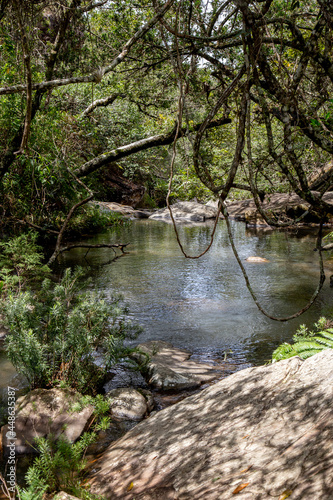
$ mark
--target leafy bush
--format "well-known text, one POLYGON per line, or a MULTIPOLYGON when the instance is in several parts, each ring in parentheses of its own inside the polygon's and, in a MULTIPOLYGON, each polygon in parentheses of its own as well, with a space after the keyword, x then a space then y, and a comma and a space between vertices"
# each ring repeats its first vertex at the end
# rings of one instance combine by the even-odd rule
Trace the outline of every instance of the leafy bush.
POLYGON ((135 338, 141 329, 126 319, 127 309, 123 306, 119 297, 115 297, 108 301, 99 293, 83 293, 79 281, 83 275, 83 270, 79 268, 73 272, 67 268, 60 283, 55 285, 48 279, 44 280, 38 295, 31 292, 22 292, 17 295, 10 295, 0 303, 4 324, 11 331, 6 340, 7 355, 19 373, 23 374, 28 380, 31 388, 42 387, 50 387, 60 382, 64 382, 68 385, 84 393, 95 392, 109 367, 129 351, 124 346, 125 338, 135 338), (97 367, 93 360, 98 348, 104 352, 105 368, 97 367))
POLYGON ((85 206, 75 215, 71 219, 67 230, 70 234, 71 238, 87 233, 96 233, 107 229, 110 227, 117 227, 125 224, 129 224, 129 220, 123 217, 121 214, 109 211, 110 212, 103 212, 98 206, 85 206))
POLYGON ((21 500, 43 500, 45 497, 45 493, 50 493, 62 490, 86 500, 97 498, 90 494, 88 490, 82 487, 81 482, 81 475, 87 463, 84 456, 86 450, 96 437, 94 433, 91 434, 85 433, 76 443, 72 444, 62 436, 55 441, 50 435, 48 438, 36 438, 36 447, 40 454, 35 460, 33 465, 29 469, 25 477, 29 488, 19 488, 19 492, 21 500))
POLYGON ((43 264, 43 255, 41 249, 36 242, 38 235, 32 231, 10 239, 4 242, 0 243, 0 293, 16 289, 21 290, 26 286, 43 277, 45 278, 50 272, 49 268, 43 264))
POLYGON ((285 343, 281 344, 273 353, 272 358, 273 362, 289 358, 294 356, 298 356, 305 359, 317 353, 329 348, 333 348, 333 328, 325 327, 327 324, 326 318, 321 318, 315 326, 316 331, 309 331, 305 325, 302 325, 293 338, 294 342, 293 344, 285 343))

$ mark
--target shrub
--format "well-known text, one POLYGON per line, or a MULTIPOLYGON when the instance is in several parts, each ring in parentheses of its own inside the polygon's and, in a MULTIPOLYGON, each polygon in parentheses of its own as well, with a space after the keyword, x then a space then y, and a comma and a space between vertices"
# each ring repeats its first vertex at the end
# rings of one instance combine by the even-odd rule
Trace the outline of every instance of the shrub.
POLYGON ((36 447, 39 452, 39 456, 35 459, 33 464, 29 469, 25 477, 29 488, 18 488, 21 500, 43 500, 46 493, 53 493, 61 490, 77 496, 82 499, 87 500, 97 498, 90 494, 88 490, 82 487, 81 480, 81 475, 87 464, 87 462, 84 456, 86 450, 96 437, 94 433, 91 434, 85 433, 76 443, 72 444, 63 437, 55 440, 50 436, 47 438, 36 438, 36 447))
POLYGON ((82 269, 78 268, 73 272, 67 268, 60 283, 55 285, 48 279, 44 280, 38 295, 28 291, 15 295, 9 294, 7 298, 1 302, 1 311, 5 325, 10 332, 6 340, 6 349, 9 358, 19 373, 23 374, 28 380, 31 388, 42 387, 51 387, 61 381, 83 393, 95 393, 107 370, 121 357, 125 356, 130 350, 124 347, 124 339, 135 338, 141 329, 126 319, 127 311, 118 296, 107 301, 100 293, 82 293, 83 285, 78 285, 83 275, 82 269), (95 366, 94 359, 97 349, 103 350, 105 362, 103 368, 95 366))
POLYGON ((0 293, 8 292, 10 290, 21 290, 26 286, 35 282, 39 279, 44 278, 50 273, 50 269, 43 263, 43 256, 41 247, 38 246, 36 242, 38 235, 31 231, 27 233, 10 239, 4 242, 0 243, 0 293))

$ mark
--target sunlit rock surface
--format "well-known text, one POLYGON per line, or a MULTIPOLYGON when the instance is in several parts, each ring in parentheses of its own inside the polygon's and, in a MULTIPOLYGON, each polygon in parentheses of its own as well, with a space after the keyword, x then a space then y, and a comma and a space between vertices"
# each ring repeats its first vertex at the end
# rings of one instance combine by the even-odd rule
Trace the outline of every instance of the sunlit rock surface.
POLYGON ((105 495, 106 499, 139 500, 165 499, 192 500, 225 500, 233 498, 262 500, 289 498, 293 500, 331 500, 333 496, 333 454, 332 450, 333 422, 332 394, 333 390, 333 350, 328 349, 304 361, 296 357, 270 365, 246 369, 232 375, 199 393, 184 400, 160 412, 139 424, 122 438, 111 445, 101 457, 92 465, 91 478, 92 492, 105 495))
MULTIPOLYGON (((175 220, 180 220, 196 222, 204 222, 205 220, 215 218, 217 214, 217 208, 192 201, 187 201, 185 202, 177 202, 171 206, 173 216, 175 220)), ((152 219, 162 219, 171 220, 170 212, 168 208, 167 208, 157 211, 148 218, 152 219)))
MULTIPOLYGON (((189 351, 176 348, 169 343, 162 341, 148 341, 137 346, 139 350, 149 356, 149 360, 146 368, 148 376, 148 383, 156 389, 168 391, 173 390, 175 391, 199 387, 202 383, 210 381, 217 377, 217 371, 214 366, 199 362, 189 359, 191 355, 189 351)), ((133 353, 133 357, 139 362, 144 363, 147 358, 144 354, 133 353)))

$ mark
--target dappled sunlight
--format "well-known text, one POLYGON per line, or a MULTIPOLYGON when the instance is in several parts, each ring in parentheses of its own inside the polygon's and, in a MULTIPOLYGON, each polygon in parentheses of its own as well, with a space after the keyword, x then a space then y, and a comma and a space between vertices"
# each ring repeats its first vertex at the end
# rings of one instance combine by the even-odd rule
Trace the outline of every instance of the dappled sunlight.
POLYGON ((109 499, 169 498, 158 496, 159 488, 166 488, 171 499, 229 499, 236 488, 240 485, 248 483, 238 494, 240 498, 278 498, 286 489, 303 491, 310 476, 315 479, 315 487, 320 489, 320 496, 305 496, 293 495, 293 499, 309 498, 319 500, 332 498, 333 487, 329 480, 333 472, 333 454, 330 449, 330 441, 333 436, 333 410, 331 410, 333 369, 327 368, 333 360, 333 351, 329 350, 321 354, 322 358, 316 356, 304 362, 297 357, 264 367, 246 369, 221 381, 198 394, 162 411, 143 422, 114 444, 92 465, 91 475, 93 490, 104 495, 109 499))

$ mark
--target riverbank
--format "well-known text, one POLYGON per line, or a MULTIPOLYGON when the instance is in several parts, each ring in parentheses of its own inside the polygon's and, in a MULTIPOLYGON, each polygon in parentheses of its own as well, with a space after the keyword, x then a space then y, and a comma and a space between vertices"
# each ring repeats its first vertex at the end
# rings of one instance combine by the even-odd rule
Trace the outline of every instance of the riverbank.
MULTIPOLYGON (((333 349, 329 349, 304 361, 297 357, 269 365, 244 369, 209 385, 204 389, 158 412, 148 413, 140 424, 137 417, 138 400, 127 388, 127 399, 112 397, 109 404, 119 412, 113 418, 123 423, 123 432, 119 432, 120 427, 112 427, 114 438, 106 435, 88 450, 88 476, 85 481, 91 485, 91 492, 109 500, 226 500, 237 494, 239 498, 263 500, 267 498, 302 500, 328 500, 332 499, 333 460, 331 452, 331 442, 333 438, 332 408, 333 349), (128 410, 132 410, 133 425, 129 425, 128 410)), ((17 452, 24 453, 24 434, 29 430, 29 441, 33 440, 32 432, 52 433, 56 436, 64 432, 70 441, 75 441, 90 423, 94 411, 89 405, 78 412, 65 412, 78 396, 67 390, 34 390, 18 400, 17 431, 17 452), (33 427, 26 425, 33 417, 33 427)), ((160 354, 168 347, 174 361, 163 366, 163 373, 172 366, 183 374, 186 369, 185 354, 159 343, 160 354)), ((157 352, 152 356, 146 378, 150 385, 157 384, 153 369, 161 360, 157 352)), ((201 374, 202 369, 217 372, 217 368, 196 364, 201 374)), ((2 428, 3 443, 8 429, 2 428)), ((195 365, 189 365, 192 374, 195 365)))
MULTIPOLYGON (((309 211, 310 205, 296 194, 280 193, 276 193, 271 195, 266 195, 261 205, 262 209, 271 217, 280 219, 285 222, 290 221, 291 227, 294 219, 300 218, 297 227, 312 227, 319 224, 319 220, 315 213, 309 211)), ((199 203, 195 201, 175 202, 171 207, 174 219, 180 222, 192 222, 199 223, 215 218, 217 214, 217 208, 218 202, 209 202, 205 204, 199 203)), ((260 227, 270 227, 260 214, 253 199, 248 199, 227 203, 227 208, 230 218, 244 222, 249 226, 260 227)), ((92 202, 104 211, 110 211, 121 214, 126 217, 143 218, 149 218, 153 220, 158 220, 171 221, 170 213, 168 208, 152 210, 137 210, 132 207, 111 202, 92 202)), ((333 204, 333 193, 329 192, 324 194, 322 198, 325 202, 333 204)), ((330 217, 326 219, 326 225, 333 226, 333 218, 330 217)), ((316 192, 312 193, 316 195, 320 194, 316 192)))

